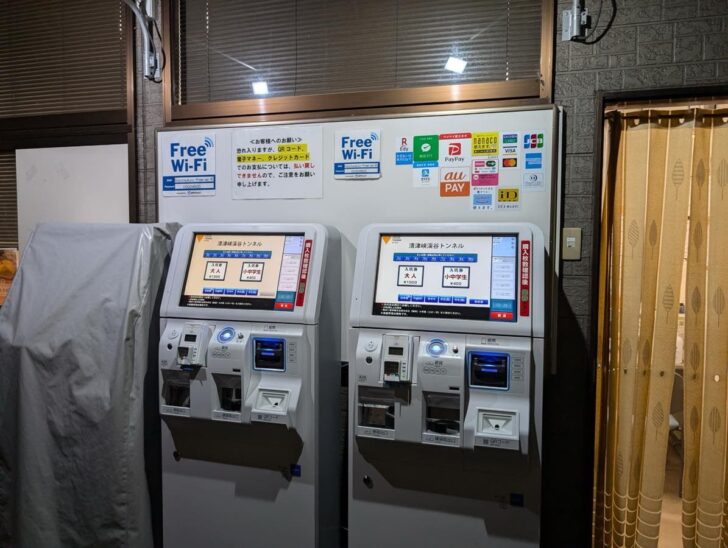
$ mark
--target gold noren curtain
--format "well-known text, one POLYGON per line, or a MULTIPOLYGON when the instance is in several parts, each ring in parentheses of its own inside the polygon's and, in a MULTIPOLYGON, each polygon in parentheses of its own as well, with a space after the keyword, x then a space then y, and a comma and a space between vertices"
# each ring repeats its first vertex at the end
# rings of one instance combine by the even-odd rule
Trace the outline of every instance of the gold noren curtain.
POLYGON ((657 547, 660 534, 667 455, 671 436, 676 436, 683 466, 681 485, 683 546, 690 547, 728 546, 727 402, 728 376, 728 109, 693 108, 613 111, 605 117, 600 293, 595 454, 594 546, 657 547), (676 377, 682 384, 682 402, 672 401, 676 377), (682 412, 678 419, 670 414, 678 402, 682 412))

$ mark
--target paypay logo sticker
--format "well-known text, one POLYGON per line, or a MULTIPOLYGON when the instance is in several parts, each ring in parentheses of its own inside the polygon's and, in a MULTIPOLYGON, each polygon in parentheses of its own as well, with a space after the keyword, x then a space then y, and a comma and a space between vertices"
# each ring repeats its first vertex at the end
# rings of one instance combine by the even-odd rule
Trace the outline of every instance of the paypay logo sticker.
POLYGON ((215 165, 215 135, 198 132, 173 133, 161 147, 164 157, 162 161, 162 187, 163 195, 170 196, 214 195, 216 186, 215 165))
POLYGON ((444 167, 462 167, 469 166, 471 155, 471 133, 449 133, 447 134, 440 134, 439 139, 439 157, 440 165, 444 167))

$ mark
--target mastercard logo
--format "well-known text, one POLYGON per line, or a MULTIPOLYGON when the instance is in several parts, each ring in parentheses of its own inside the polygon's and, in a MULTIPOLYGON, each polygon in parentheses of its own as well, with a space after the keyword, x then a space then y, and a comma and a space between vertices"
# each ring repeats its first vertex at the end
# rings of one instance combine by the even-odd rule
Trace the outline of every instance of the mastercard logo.
POLYGON ((502 161, 502 167, 507 168, 517 167, 517 158, 503 158, 502 161))

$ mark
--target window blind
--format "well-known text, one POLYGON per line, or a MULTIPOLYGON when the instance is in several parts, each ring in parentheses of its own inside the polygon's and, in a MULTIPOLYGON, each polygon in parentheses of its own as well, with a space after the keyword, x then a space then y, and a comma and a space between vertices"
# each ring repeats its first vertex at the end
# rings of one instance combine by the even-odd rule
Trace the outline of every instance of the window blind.
POLYGON ((0 152, 0 248, 17 248, 18 244, 17 194, 16 187, 15 151, 8 151, 6 152, 0 152))
POLYGON ((127 109, 126 74, 127 37, 123 3, 117 0, 22 0, 18 1, 0 0, 0 118, 127 109))
POLYGON ((175 74, 173 78, 176 104, 186 104, 255 98, 253 82, 266 82, 269 96, 294 96, 356 91, 371 91, 439 85, 489 82, 539 78, 540 62, 542 2, 534 0, 325 0, 177 0, 174 4, 175 74), (468 63, 460 74, 446 69, 445 65, 451 56, 468 63))

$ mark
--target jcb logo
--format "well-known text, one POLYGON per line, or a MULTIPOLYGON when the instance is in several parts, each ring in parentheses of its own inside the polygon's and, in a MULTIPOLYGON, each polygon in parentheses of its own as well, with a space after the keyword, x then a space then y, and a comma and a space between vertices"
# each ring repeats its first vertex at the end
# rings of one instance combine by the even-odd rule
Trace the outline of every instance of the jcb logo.
POLYGON ((500 188, 498 191, 498 202, 519 202, 519 189, 515 188, 500 188))

